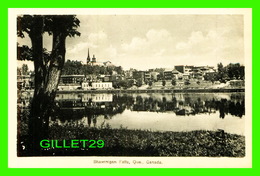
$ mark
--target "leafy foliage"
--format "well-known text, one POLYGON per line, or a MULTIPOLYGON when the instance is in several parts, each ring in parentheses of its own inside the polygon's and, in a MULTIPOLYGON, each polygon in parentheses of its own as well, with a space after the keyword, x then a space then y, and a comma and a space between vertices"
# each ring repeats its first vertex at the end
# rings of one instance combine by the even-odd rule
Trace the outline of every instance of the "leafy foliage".
MULTIPOLYGON (((77 19, 75 15, 23 15, 17 17, 17 36, 22 38, 26 37, 25 36, 24 32, 28 34, 32 41, 37 37, 41 36, 42 38, 43 33, 46 32, 50 35, 59 34, 61 34, 66 37, 68 36, 71 37, 80 36, 80 32, 77 31, 77 29, 80 25, 80 21, 77 19)), ((20 46, 17 45, 17 59, 20 60, 34 60, 33 55, 33 53, 36 48, 28 48, 30 47, 24 45, 20 46)), ((42 48, 43 55, 43 59, 44 59, 46 63, 50 60, 50 53, 48 53, 46 49, 42 48)))
POLYGON ((217 70, 219 72, 215 73, 209 73, 205 75, 204 74, 204 79, 210 81, 214 82, 215 81, 225 82, 229 80, 236 79, 244 80, 245 79, 245 75, 244 70, 246 68, 238 63, 234 64, 230 63, 229 65, 225 66, 224 67, 222 63, 220 63, 216 66, 218 67, 217 70))
POLYGON ((230 64, 226 67, 228 76, 230 79, 241 79, 243 80, 245 75, 244 74, 244 66, 240 66, 240 64, 238 63, 236 64, 230 64))
POLYGON ((76 18, 76 15, 46 15, 45 17, 44 15, 45 21, 45 31, 48 32, 49 35, 53 35, 56 32, 58 32, 70 37, 80 36, 80 32, 77 31, 77 29, 80 25, 80 23, 79 19, 76 18))
POLYGON ((28 33, 30 37, 33 37, 33 33, 36 32, 35 30, 40 27, 36 24, 39 24, 38 21, 42 21, 43 25, 43 30, 41 31, 36 31, 39 32, 48 32, 50 36, 51 35, 55 32, 60 32, 67 36, 71 37, 80 36, 80 32, 77 31, 77 29, 80 25, 80 21, 76 17, 76 15, 23 15, 17 17, 17 33, 18 37, 24 38, 25 37, 24 32, 28 33))
POLYGON ((134 81, 132 80, 121 80, 117 81, 113 81, 113 87, 116 88, 122 88, 126 89, 132 87, 134 85, 134 81))
POLYGON ((28 65, 27 64, 23 64, 22 67, 22 75, 27 75, 28 73, 28 65))
MULTIPOLYGON (((22 46, 17 45, 17 60, 27 60, 34 61, 34 59, 32 53, 32 48, 30 48, 26 45, 22 45, 22 46)), ((47 49, 43 48, 43 58, 45 62, 48 62, 50 59, 50 53, 51 52, 47 51, 47 49)))
POLYGON ((175 86, 176 86, 176 80, 174 78, 171 82, 172 85, 175 86))
POLYGON ((184 84, 187 85, 191 84, 190 83, 190 81, 189 80, 185 80, 184 84))
POLYGON ((19 46, 17 44, 17 60, 33 60, 32 53, 32 49, 25 45, 19 46))
POLYGON ((150 80, 148 84, 150 85, 148 86, 152 86, 153 85, 153 81, 150 80))
POLYGON ((92 65, 84 65, 82 62, 73 60, 67 60, 64 65, 63 72, 62 74, 65 75, 75 75, 79 74, 84 75, 89 75, 93 74, 96 75, 103 74, 108 75, 112 75, 114 71, 117 74, 124 74, 122 67, 110 66, 104 67, 106 66, 92 65))
POLYGON ((165 86, 166 85, 166 81, 164 79, 162 82, 162 86, 165 86))
POLYGON ((137 79, 136 84, 137 87, 141 87, 143 83, 142 84, 142 79, 137 79))
MULTIPOLYGON (((17 17, 17 36, 23 38, 25 37, 24 32, 28 34, 30 38, 31 37, 35 37, 33 35, 36 31, 37 28, 39 28, 39 23, 36 22, 38 21, 42 21, 43 17, 42 15, 22 15, 17 17)), ((37 31, 40 32, 44 32, 42 31, 37 31)))

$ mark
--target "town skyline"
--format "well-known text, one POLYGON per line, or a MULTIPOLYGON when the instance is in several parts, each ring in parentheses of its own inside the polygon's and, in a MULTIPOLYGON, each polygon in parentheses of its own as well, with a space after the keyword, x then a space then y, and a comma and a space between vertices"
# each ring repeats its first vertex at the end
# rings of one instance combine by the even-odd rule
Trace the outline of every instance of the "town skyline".
MULTIPOLYGON (((120 65, 115 65, 111 62, 109 61, 101 62, 97 61, 98 64, 95 65, 101 66, 110 67, 108 66, 121 67, 124 71, 131 70, 147 71, 151 70, 160 69, 170 70, 168 69, 175 70, 176 65, 177 66, 185 66, 202 67, 207 67, 214 68, 215 70, 217 69, 217 65, 215 66, 209 65, 205 65, 187 64, 183 64, 173 65, 166 67, 157 67, 141 69, 131 67, 127 68, 125 68, 120 65), (107 65, 107 63, 111 63, 111 65, 107 65)), ((28 71, 34 71, 33 61, 28 61, 18 60, 18 67, 16 68, 22 68, 22 67, 24 64, 28 66, 28 71)), ((221 62, 220 62, 216 64, 223 64, 221 65, 226 66, 230 64, 239 64, 239 65, 243 66, 245 65, 238 62, 230 63, 226 65, 225 65, 221 62)), ((80 60, 69 60, 72 61, 77 61, 81 63, 83 65, 88 65, 87 63, 80 60)), ((69 59, 65 61, 67 62, 69 59)), ((92 66, 90 63, 89 65, 92 66)))

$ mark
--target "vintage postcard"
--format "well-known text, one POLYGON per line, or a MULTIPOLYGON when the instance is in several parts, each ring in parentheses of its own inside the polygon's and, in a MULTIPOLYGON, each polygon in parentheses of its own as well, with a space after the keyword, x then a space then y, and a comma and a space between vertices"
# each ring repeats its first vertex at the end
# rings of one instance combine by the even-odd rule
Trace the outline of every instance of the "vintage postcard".
POLYGON ((8 27, 9 35, 9 76, 8 157, 9 167, 31 168, 149 168, 252 168, 252 105, 251 78, 252 58, 251 47, 252 37, 252 9, 170 9, 21 9, 11 9, 9 11, 8 27))

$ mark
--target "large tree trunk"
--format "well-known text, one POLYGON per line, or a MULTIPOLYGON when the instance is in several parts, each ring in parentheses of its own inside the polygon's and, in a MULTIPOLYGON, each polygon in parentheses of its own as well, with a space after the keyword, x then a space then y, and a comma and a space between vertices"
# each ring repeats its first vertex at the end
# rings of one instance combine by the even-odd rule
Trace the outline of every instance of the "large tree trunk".
POLYGON ((44 63, 44 59, 42 57, 42 36, 36 39, 32 39, 32 43, 33 51, 35 54, 34 59, 35 71, 35 87, 34 96, 31 104, 31 108, 29 120, 29 135, 31 140, 31 144, 29 148, 30 153, 29 154, 34 156, 41 155, 40 141, 44 139, 48 138, 48 134, 49 120, 54 106, 54 102, 61 72, 64 64, 65 58, 65 41, 66 37, 61 33, 53 33, 53 47, 50 61, 44 63))
POLYGON ((31 155, 35 155, 40 152, 40 148, 39 143, 42 137, 42 130, 43 132, 42 124, 43 120, 42 116, 42 112, 41 110, 43 106, 42 100, 43 96, 44 88, 44 78, 46 74, 46 70, 44 66, 43 57, 43 39, 42 35, 43 27, 43 18, 39 15, 37 20, 35 20, 35 28, 31 31, 31 35, 29 35, 31 39, 33 55, 34 60, 35 78, 35 87, 33 99, 32 99, 30 112, 29 119, 29 135, 30 143, 28 147, 29 147, 29 154, 31 155))

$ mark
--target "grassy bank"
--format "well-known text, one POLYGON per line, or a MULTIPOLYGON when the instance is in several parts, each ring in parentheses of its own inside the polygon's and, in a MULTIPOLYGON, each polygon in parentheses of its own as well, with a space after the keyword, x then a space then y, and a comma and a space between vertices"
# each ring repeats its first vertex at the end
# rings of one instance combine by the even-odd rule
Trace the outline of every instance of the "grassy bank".
MULTIPOLYGON (((68 149, 44 149, 40 155, 47 156, 51 155, 52 156, 207 156, 216 157, 220 156, 235 157, 241 157, 245 156, 245 137, 238 135, 225 133, 223 130, 215 131, 203 131, 181 132, 156 132, 140 130, 129 130, 124 128, 118 129, 112 129, 108 127, 104 128, 87 128, 83 126, 61 126, 55 125, 50 128, 50 139, 60 140, 67 139, 65 140, 74 139, 84 139, 103 140, 105 144, 104 148, 68 149)), ((27 156, 31 152, 24 150, 18 146, 21 156, 27 156)), ((25 135, 21 139, 25 144, 29 142, 25 135)))

